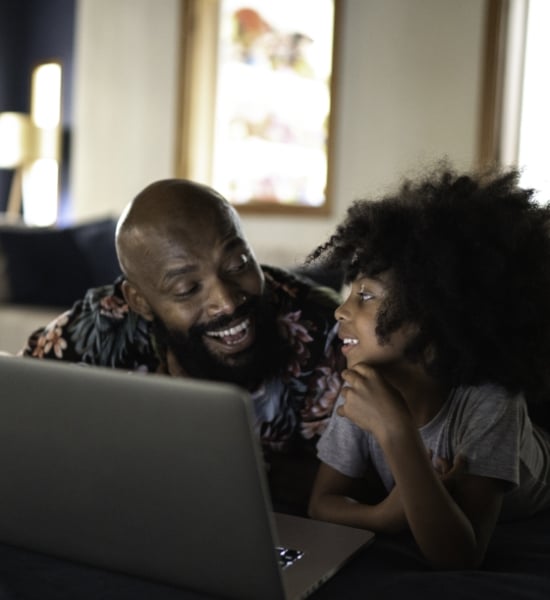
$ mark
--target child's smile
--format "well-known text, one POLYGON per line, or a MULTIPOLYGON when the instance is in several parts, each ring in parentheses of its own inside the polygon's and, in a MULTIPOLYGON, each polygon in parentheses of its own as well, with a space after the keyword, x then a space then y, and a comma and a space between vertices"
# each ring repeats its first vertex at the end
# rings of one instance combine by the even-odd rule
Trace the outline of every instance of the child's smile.
POLYGON ((355 346, 359 344, 359 340, 357 338, 347 337, 341 337, 340 335, 340 337, 342 341, 342 351, 345 355, 352 350, 355 346))

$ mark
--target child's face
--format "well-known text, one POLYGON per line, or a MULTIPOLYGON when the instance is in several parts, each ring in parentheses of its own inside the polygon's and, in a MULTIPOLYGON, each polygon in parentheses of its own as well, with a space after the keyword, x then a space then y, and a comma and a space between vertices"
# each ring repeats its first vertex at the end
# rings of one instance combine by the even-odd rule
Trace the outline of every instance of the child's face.
POLYGON ((339 323, 339 336, 343 343, 342 350, 347 360, 347 367, 351 368, 360 363, 364 363, 374 366, 386 365, 400 361, 403 357, 403 351, 413 332, 413 327, 405 326, 392 333, 388 341, 381 344, 375 333, 378 313, 381 305, 387 296, 387 275, 383 274, 376 278, 370 278, 360 275, 352 284, 348 298, 336 309, 335 316, 339 323))

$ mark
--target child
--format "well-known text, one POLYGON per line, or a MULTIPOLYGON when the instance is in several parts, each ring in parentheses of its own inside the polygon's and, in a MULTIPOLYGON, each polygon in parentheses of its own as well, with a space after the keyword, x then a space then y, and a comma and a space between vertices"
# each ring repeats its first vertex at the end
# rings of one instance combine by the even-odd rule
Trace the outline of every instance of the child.
POLYGON ((330 422, 317 447, 321 464, 312 492, 309 511, 312 517, 384 532, 396 532, 408 527, 427 561, 435 568, 473 568, 481 565, 497 520, 527 517, 550 506, 550 435, 533 422, 547 411, 550 395, 550 207, 535 204, 532 191, 518 187, 518 172, 460 177, 444 166, 419 182, 406 182, 396 194, 377 201, 356 201, 329 241, 315 250, 308 259, 329 266, 343 264, 352 291, 335 313, 347 366, 343 373, 345 385, 330 422), (378 503, 367 504, 352 496, 356 484, 373 467, 385 487, 385 497, 378 503))

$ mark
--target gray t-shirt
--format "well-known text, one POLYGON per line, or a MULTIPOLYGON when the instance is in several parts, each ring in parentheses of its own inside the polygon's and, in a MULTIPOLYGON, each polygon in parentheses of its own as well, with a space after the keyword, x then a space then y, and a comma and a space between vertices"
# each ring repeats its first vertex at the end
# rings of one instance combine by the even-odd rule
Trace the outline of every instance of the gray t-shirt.
MULTIPOLYGON (((466 471, 472 474, 504 480, 510 484, 504 499, 501 520, 526 517, 550 506, 550 434, 534 426, 528 417, 526 404, 522 395, 513 396, 500 387, 491 384, 477 387, 459 387, 453 390, 438 414, 427 424, 418 429, 427 449, 431 449, 434 455, 453 461, 455 456, 462 454, 467 460, 466 471)), ((394 480, 381 449, 374 437, 344 417, 340 417, 334 409, 329 425, 318 443, 318 456, 325 463, 347 476, 357 478, 364 476, 369 462, 375 467, 388 491, 394 486, 394 480)), ((341 396, 336 406, 344 402, 341 396)))

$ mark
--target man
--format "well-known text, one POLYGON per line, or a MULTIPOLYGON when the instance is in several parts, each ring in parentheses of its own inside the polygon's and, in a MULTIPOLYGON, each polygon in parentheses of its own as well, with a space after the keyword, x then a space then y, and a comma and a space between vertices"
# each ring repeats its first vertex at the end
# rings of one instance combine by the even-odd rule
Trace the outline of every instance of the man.
POLYGON ((333 312, 338 303, 337 294, 275 267, 259 266, 243 235, 235 209, 211 188, 185 180, 167 179, 149 185, 128 205, 119 220, 116 233, 117 253, 123 276, 113 284, 93 289, 50 324, 32 334, 22 355, 30 357, 54 359, 173 375, 231 382, 246 388, 253 397, 257 432, 264 448, 275 506, 295 512, 304 512, 314 471, 314 444, 327 423, 340 388, 341 354, 337 351, 333 312))

